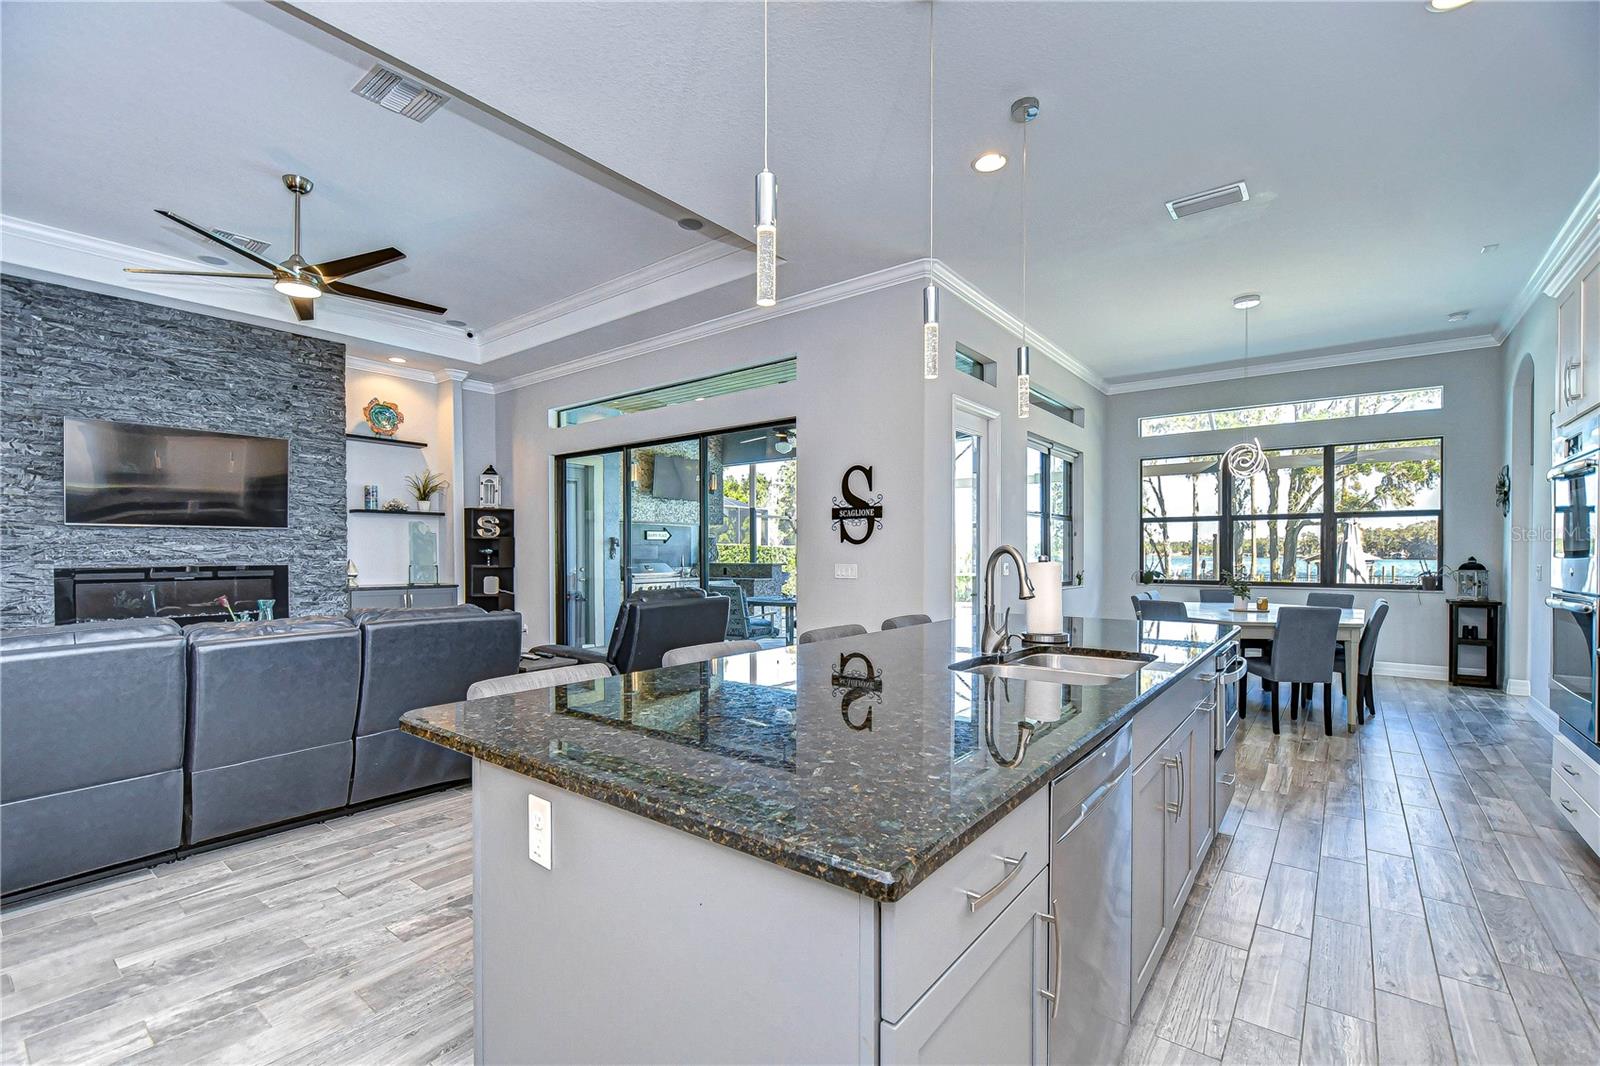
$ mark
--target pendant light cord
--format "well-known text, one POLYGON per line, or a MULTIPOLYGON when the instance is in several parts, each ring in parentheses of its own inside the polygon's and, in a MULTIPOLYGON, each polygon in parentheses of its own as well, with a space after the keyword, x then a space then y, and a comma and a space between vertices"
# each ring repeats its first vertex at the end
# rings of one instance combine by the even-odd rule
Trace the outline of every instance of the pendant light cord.
POLYGON ((763 0, 763 170, 768 170, 768 134, 769 118, 768 95, 768 0, 763 0))
POLYGON ((934 0, 928 0, 929 54, 928 79, 928 204, 929 268, 931 272, 934 255, 934 184, 935 176, 934 127, 934 93, 935 89, 934 70, 934 0))
POLYGON ((1021 220, 1022 219, 1022 343, 1025 348, 1028 343, 1027 308, 1028 236, 1028 131, 1029 123, 1025 121, 1023 125, 1021 220))

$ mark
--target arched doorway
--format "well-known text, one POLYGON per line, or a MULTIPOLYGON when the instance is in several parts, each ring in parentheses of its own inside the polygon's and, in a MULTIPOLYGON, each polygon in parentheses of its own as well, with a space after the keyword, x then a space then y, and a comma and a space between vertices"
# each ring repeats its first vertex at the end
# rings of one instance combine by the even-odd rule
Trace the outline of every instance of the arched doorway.
POLYGON ((1505 586, 1509 632, 1506 636, 1508 649, 1507 678, 1527 683, 1530 678, 1530 638, 1533 627, 1532 610, 1542 609, 1542 594, 1537 593, 1536 569, 1544 567, 1546 547, 1539 535, 1540 517, 1535 510, 1538 462, 1547 458, 1540 445, 1535 415, 1535 367, 1532 355, 1525 353, 1518 362, 1511 388, 1509 438, 1510 449, 1511 499, 1507 580, 1505 586))

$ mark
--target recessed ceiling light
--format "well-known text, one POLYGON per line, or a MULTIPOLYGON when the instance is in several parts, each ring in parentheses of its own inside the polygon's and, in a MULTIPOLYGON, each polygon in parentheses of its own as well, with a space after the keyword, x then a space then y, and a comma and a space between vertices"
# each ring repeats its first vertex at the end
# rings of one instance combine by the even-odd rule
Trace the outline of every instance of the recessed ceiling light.
POLYGON ((206 264, 218 266, 224 266, 228 265, 228 261, 221 257, 210 255, 201 255, 197 257, 198 261, 206 264))
POLYGON ((1252 309, 1259 306, 1262 302, 1262 297, 1257 293, 1242 294, 1233 298, 1232 305, 1236 310, 1245 310, 1252 309))
POLYGON ((466 324, 463 320, 455 319, 445 320, 445 324, 454 327, 461 328, 465 328, 466 324))
POLYGON ((702 220, 692 217, 685 217, 677 220, 677 225, 681 228, 688 231, 698 231, 702 229, 704 224, 702 220))
POLYGON ((1468 318, 1470 314, 1470 310, 1459 310, 1447 314, 1447 320, 1453 322, 1463 321, 1468 318))
POLYGON ((1491 243, 1480 246, 1480 254, 1490 254, 1498 250, 1500 244, 1496 243, 1491 243))
POLYGON ((1472 2, 1472 0, 1428 0, 1425 6, 1430 13, 1445 13, 1459 9, 1472 2))
POLYGON ((392 356, 387 358, 389 362, 397 364, 404 364, 408 361, 405 358, 397 356, 392 356))
POLYGON ((991 151, 979 155, 971 164, 974 170, 980 173, 994 173, 1004 168, 1008 161, 1006 156, 998 152, 991 151))

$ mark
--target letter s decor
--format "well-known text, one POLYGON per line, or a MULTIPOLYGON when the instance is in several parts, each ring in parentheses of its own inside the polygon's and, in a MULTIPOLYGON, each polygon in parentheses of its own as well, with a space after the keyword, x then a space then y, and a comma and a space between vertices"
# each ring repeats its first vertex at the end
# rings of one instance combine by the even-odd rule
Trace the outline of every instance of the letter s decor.
POLYGON ((879 493, 866 497, 857 494, 851 487, 851 476, 859 473, 864 480, 866 492, 872 493, 872 466, 854 465, 847 469, 841 480, 841 495, 833 498, 831 529, 838 530, 842 543, 864 544, 875 531, 883 528, 883 494, 879 493))

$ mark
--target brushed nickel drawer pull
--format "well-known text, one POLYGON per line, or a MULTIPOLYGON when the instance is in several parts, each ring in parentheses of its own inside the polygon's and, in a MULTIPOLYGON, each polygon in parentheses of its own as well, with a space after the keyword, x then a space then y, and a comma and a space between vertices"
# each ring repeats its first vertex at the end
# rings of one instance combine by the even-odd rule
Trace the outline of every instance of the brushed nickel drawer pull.
POLYGON ((979 893, 968 890, 962 890, 968 901, 969 914, 975 912, 998 895, 1019 873, 1027 858, 1025 851, 1020 858, 1012 858, 1004 856, 995 856, 1003 863, 1007 865, 1008 869, 1001 879, 985 892, 979 893))
POLYGON ((1570 776, 1575 777, 1579 777, 1580 775, 1578 771, 1572 768, 1570 764, 1563 762, 1561 764, 1562 770, 1570 776))
POLYGON ((1055 963, 1051 988, 1038 990, 1039 994, 1050 1002, 1050 1017, 1053 1021, 1059 1009, 1062 959, 1061 946, 1061 931, 1057 913, 1057 900, 1052 898, 1049 913, 1035 912, 1037 918, 1049 923, 1053 929, 1055 963))
POLYGON ((1237 779, 1235 773, 1226 773, 1221 777, 1220 782, 1224 787, 1233 787, 1237 779))
POLYGON ((1561 798, 1558 802, 1568 813, 1576 816, 1579 812, 1572 806, 1568 802, 1565 798, 1561 798))

